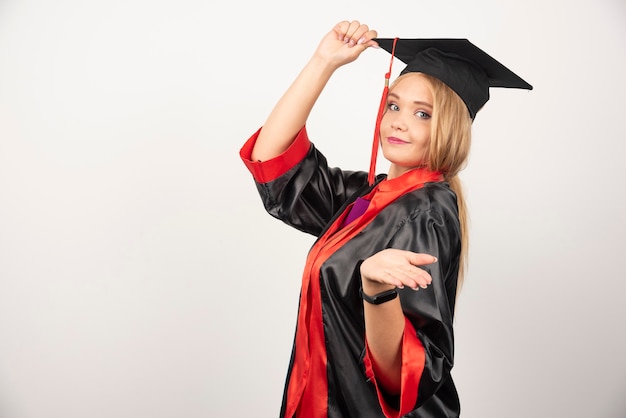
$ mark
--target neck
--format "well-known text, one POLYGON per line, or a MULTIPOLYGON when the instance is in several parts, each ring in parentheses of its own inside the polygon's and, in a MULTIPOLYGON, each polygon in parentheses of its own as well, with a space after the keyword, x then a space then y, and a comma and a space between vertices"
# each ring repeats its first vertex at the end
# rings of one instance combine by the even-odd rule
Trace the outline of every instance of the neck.
POLYGON ((404 174, 412 170, 417 169, 423 169, 427 168, 425 166, 411 167, 405 167, 399 166, 395 164, 391 164, 388 172, 387 179, 390 180, 399 177, 404 174))

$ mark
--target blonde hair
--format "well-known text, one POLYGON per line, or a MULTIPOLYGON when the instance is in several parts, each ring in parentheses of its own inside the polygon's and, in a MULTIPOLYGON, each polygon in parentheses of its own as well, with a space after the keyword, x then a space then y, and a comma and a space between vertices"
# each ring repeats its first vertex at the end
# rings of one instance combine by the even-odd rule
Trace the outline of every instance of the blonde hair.
POLYGON ((468 242, 469 244, 468 229, 469 217, 463 191, 463 186, 458 174, 466 166, 470 151, 472 119, 464 102, 454 91, 438 79, 423 73, 407 73, 397 78, 390 88, 394 86, 399 80, 409 76, 418 76, 427 80, 433 96, 433 109, 431 123, 431 133, 429 147, 427 151, 426 166, 429 170, 440 171, 456 195, 461 233, 461 247, 457 291, 457 296, 461 288, 467 267, 468 242))

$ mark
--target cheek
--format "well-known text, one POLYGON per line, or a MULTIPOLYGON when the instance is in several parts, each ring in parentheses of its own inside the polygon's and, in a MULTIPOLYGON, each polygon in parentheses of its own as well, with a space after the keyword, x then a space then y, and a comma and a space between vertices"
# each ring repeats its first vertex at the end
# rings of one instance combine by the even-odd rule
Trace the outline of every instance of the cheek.
POLYGON ((411 129, 412 135, 415 142, 421 144, 428 144, 430 141, 430 127, 428 124, 420 123, 416 123, 411 129))
POLYGON ((380 131, 386 130, 389 126, 388 117, 386 117, 387 113, 386 113, 384 114, 383 115, 380 124, 380 131))

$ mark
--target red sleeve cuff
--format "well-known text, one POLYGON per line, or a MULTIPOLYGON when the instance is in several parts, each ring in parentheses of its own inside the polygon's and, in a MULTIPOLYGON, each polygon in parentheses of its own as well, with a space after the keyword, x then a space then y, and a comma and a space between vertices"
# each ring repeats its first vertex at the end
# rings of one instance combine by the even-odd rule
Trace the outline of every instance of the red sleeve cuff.
POLYGON ((420 380, 425 366, 425 351, 422 343, 417 336, 415 329, 409 320, 405 316, 405 325, 402 344, 402 363, 401 378, 400 411, 394 409, 386 403, 379 388, 374 374, 369 350, 366 343, 366 348, 364 361, 366 376, 372 380, 377 390, 379 402, 386 418, 398 418, 412 411, 417 402, 418 389, 420 380))
POLYGON ((259 134, 262 128, 260 128, 248 139, 240 150, 240 157, 253 176, 256 182, 261 183, 265 183, 274 180, 284 174, 302 160, 307 154, 311 146, 305 127, 303 127, 297 134, 294 140, 287 150, 281 154, 267 161, 251 161, 251 154, 259 134))

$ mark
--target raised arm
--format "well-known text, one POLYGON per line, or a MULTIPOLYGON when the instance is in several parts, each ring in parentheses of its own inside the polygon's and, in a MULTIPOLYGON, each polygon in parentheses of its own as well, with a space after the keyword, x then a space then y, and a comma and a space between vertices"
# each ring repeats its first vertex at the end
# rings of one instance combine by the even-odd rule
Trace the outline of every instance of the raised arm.
POLYGON ((266 161, 279 155, 287 149, 294 139, 299 130, 303 127, 316 101, 335 70, 344 65, 353 61, 368 47, 378 45, 372 39, 377 36, 376 31, 370 30, 368 26, 356 21, 342 21, 324 36, 313 55, 300 73, 275 106, 262 128, 251 154, 253 160, 266 161))

